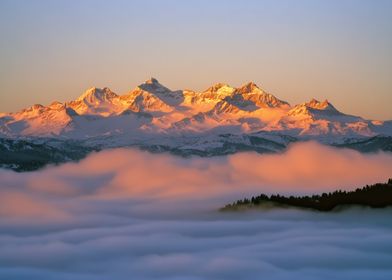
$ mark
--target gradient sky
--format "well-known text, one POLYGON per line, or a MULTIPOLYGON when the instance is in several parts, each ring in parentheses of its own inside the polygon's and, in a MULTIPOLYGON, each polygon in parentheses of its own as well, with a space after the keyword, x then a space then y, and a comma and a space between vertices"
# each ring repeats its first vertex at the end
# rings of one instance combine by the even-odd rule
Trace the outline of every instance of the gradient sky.
POLYGON ((204 0, 184 1, 179 0, 101 1, 97 0, 63 1, 49 0, 43 1, 0 0, 0 111, 14 111, 35 103, 47 104, 54 100, 67 101, 75 98, 90 86, 107 87, 120 94, 130 90, 151 76, 172 89, 187 88, 202 90, 216 82, 226 82, 233 86, 238 86, 250 80, 276 96, 293 104, 304 102, 313 97, 320 99, 328 98, 336 107, 344 112, 375 119, 392 119, 392 1, 331 0, 243 1, 204 0))

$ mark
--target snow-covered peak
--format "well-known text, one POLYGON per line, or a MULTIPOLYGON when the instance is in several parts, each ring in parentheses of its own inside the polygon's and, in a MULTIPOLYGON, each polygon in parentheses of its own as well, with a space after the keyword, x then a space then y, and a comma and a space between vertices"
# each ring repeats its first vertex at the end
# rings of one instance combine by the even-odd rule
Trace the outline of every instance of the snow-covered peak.
POLYGON ((336 108, 330 103, 329 103, 327 99, 326 99, 322 102, 319 101, 313 98, 310 102, 305 103, 305 107, 306 106, 313 109, 322 110, 334 111, 338 112, 336 108))
POLYGON ((341 114, 332 104, 327 101, 329 100, 323 100, 325 101, 321 102, 313 98, 308 102, 302 103, 297 105, 289 111, 288 115, 295 116, 301 115, 305 115, 324 114, 341 114))
POLYGON ((30 107, 25 110, 27 111, 37 111, 41 110, 45 108, 43 105, 39 104, 35 104, 30 107))
POLYGON ((228 84, 222 83, 215 83, 215 84, 206 89, 204 92, 216 93, 222 89, 225 88, 231 88, 228 84))
POLYGON ((218 102, 229 96, 231 96, 235 90, 236 89, 232 87, 227 84, 223 83, 216 83, 201 93, 202 98, 206 99, 207 100, 213 100, 217 102, 218 102))
POLYGON ((91 104, 96 104, 103 101, 107 101, 117 97, 119 96, 113 92, 108 88, 107 87, 101 88, 92 87, 84 92, 81 96, 80 96, 74 101, 84 101, 91 104))
POLYGON ((271 94, 270 94, 266 92, 255 84, 254 82, 249 82, 236 89, 235 94, 237 95, 241 95, 244 100, 250 101, 254 103, 254 105, 260 108, 265 108, 284 107, 288 107, 289 105, 288 103, 277 98, 271 94))
POLYGON ((237 92, 242 93, 240 94, 257 93, 264 93, 264 91, 260 88, 257 85, 257 84, 251 81, 245 84, 238 88, 237 87, 237 92))
POLYGON ((93 87, 84 92, 80 97, 73 101, 65 103, 65 106, 71 108, 78 114, 82 114, 96 115, 107 116, 120 113, 123 109, 120 100, 119 96, 108 88, 97 88, 93 87))
POLYGON ((155 93, 171 92, 172 91, 160 83, 157 79, 153 78, 150 78, 143 83, 138 86, 137 89, 140 89, 154 94, 155 93))

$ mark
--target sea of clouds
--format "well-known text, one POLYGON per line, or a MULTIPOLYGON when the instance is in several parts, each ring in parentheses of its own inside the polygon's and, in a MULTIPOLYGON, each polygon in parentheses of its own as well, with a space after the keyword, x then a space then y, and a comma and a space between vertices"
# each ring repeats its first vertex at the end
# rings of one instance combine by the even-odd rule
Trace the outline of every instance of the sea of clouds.
POLYGON ((0 279, 189 279, 392 279, 392 209, 377 209, 355 208, 341 212, 321 213, 309 211, 281 209, 233 213, 217 211, 227 203, 245 196, 262 193, 309 194, 341 188, 349 190, 366 184, 385 181, 392 176, 392 153, 363 154, 350 150, 332 148, 309 142, 292 145, 285 153, 269 155, 242 153, 226 157, 185 159, 164 154, 153 154, 132 149, 117 149, 93 154, 81 162, 49 167, 35 172, 18 173, 0 170, 0 279))

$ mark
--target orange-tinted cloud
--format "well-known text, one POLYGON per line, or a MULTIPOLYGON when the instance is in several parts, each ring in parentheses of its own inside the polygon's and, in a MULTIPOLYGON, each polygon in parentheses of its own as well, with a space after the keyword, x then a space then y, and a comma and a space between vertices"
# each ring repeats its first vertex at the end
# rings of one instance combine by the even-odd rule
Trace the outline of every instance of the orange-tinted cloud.
POLYGON ((31 195, 23 193, 19 191, 10 191, 6 192, 0 191, 0 217, 15 218, 27 218, 50 219, 62 219, 68 216, 62 211, 54 206, 49 202, 39 199, 33 198, 31 195))
POLYGON ((0 170, 0 279, 32 278, 39 279, 78 279, 127 279, 131 275, 138 279, 166 279, 187 278, 218 279, 254 279, 254 274, 273 279, 329 279, 339 275, 338 279, 390 279, 391 245, 391 209, 370 210, 357 208, 337 213, 327 213, 282 209, 259 212, 229 213, 216 211, 225 204, 246 195, 264 192, 317 192, 341 187, 350 188, 385 180, 391 176, 392 155, 388 153, 362 155, 354 151, 331 148, 314 143, 302 143, 291 146, 286 153, 270 155, 246 153, 216 158, 197 158, 185 159, 164 154, 155 154, 129 149, 118 149, 93 154, 79 163, 71 163, 34 172, 22 173, 0 170))
POLYGON ((392 174, 392 153, 362 154, 351 150, 331 148, 312 142, 293 144, 285 153, 279 154, 262 155, 255 153, 241 153, 225 157, 186 159, 165 154, 154 154, 132 149, 118 149, 105 151, 93 154, 81 162, 65 164, 57 167, 52 167, 36 172, 18 174, 10 171, 1 171, 3 196, 0 214, 5 215, 38 216, 45 212, 68 211, 66 204, 75 199, 82 200, 107 200, 120 199, 174 201, 181 202, 197 199, 214 199, 218 208, 223 203, 246 195, 264 193, 315 193, 338 189, 350 189, 376 182, 386 181, 392 174), (62 200, 63 204, 51 203, 54 198, 62 200), (13 193, 17 189, 18 195, 13 193))

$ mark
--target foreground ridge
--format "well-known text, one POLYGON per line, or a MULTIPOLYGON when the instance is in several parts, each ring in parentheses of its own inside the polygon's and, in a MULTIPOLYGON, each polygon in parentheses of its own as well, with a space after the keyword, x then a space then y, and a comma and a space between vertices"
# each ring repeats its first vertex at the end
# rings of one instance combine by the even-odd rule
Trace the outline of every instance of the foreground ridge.
POLYGON ((246 198, 227 205, 221 209, 225 211, 232 210, 238 210, 262 208, 266 206, 271 207, 295 207, 307 209, 311 209, 321 211, 331 211, 339 207, 352 205, 363 206, 367 206, 373 208, 383 208, 388 206, 392 206, 392 179, 390 179, 385 183, 378 183, 351 191, 346 191, 338 190, 334 192, 324 193, 320 195, 304 196, 291 196, 287 197, 278 194, 269 196, 264 194, 249 198, 246 198))

